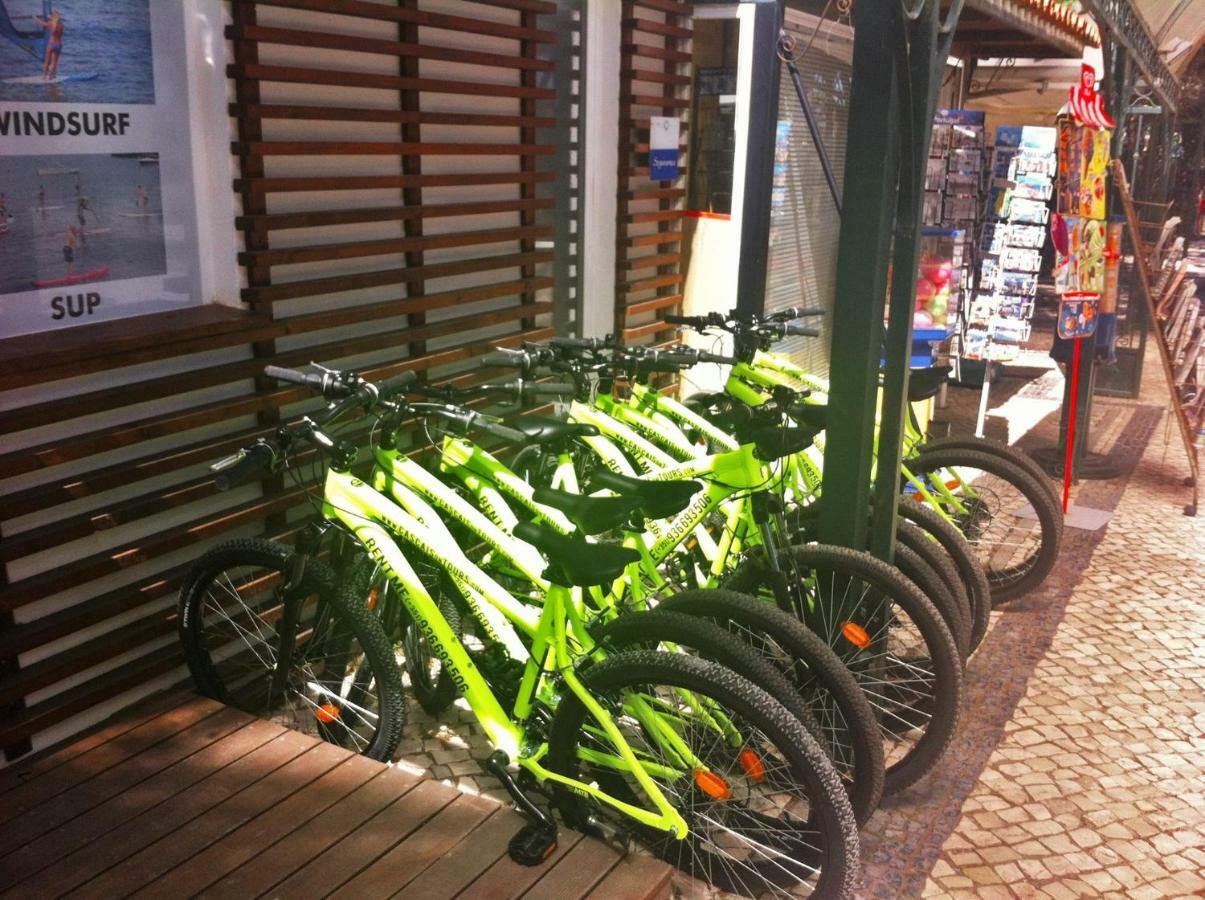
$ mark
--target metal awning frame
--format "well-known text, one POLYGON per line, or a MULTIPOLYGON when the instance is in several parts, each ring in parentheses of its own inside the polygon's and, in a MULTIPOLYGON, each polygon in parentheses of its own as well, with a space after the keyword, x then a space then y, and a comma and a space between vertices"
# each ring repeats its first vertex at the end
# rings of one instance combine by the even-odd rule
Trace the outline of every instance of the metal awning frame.
POLYGON ((1110 38, 1125 48, 1127 54, 1135 63, 1147 82, 1164 105, 1167 112, 1174 114, 1178 110, 1180 89, 1179 83, 1158 52, 1158 48, 1145 21, 1129 0, 1081 0, 1086 8, 1096 19, 1099 25, 1109 33, 1110 38))

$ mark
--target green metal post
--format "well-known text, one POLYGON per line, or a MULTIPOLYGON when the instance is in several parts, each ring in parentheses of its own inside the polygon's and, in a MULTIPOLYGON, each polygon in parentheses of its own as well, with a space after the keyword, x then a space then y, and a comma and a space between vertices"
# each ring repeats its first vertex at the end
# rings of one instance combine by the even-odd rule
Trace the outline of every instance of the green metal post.
POLYGON ((897 50, 898 0, 861 0, 853 6, 854 40, 847 148, 843 192, 844 206, 839 238, 835 306, 832 319, 832 372, 820 518, 820 537, 826 542, 857 548, 865 547, 884 301, 887 284, 887 262, 894 219, 897 166, 898 87, 896 67, 891 64, 897 50))
POLYGON ((870 548, 878 557, 891 562, 899 493, 899 473, 907 399, 915 298, 915 277, 919 261, 921 228, 923 219, 923 186, 934 117, 953 34, 963 4, 958 0, 951 4, 944 20, 940 20, 938 0, 924 0, 913 19, 901 14, 897 60, 901 79, 900 184, 897 217, 897 230, 893 252, 893 277, 884 354, 885 369, 878 443, 878 463, 875 479, 875 513, 870 548))
POLYGON ((884 353, 884 380, 879 424, 878 453, 874 485, 874 516, 869 549, 882 560, 892 561, 899 488, 899 475, 903 427, 906 413, 915 299, 915 286, 923 211, 923 180, 930 141, 936 92, 930 88, 941 83, 940 73, 934 79, 934 68, 944 65, 944 59, 935 61, 939 12, 935 0, 926 0, 916 20, 909 23, 901 13, 897 58, 901 86, 899 183, 896 233, 893 250, 892 279, 884 353))

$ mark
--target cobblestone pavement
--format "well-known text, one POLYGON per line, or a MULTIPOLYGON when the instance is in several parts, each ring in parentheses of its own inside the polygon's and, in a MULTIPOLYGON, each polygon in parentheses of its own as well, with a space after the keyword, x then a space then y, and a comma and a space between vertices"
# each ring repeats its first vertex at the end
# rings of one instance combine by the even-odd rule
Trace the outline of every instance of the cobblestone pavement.
MULTIPOLYGON (((888 803, 874 816, 863 833, 863 897, 1110 897, 1153 898, 1205 896, 1205 577, 1205 522, 1180 515, 1188 494, 1178 483, 1187 470, 1176 434, 1169 434, 1159 411, 1161 381, 1156 359, 1150 358, 1141 401, 1097 400, 1093 420, 1093 449, 1116 448, 1132 471, 1118 480, 1077 485, 1073 503, 1116 512, 1107 528, 1096 532, 1068 529, 1059 566, 1040 589, 994 613, 991 630, 968 668, 965 710, 956 741, 933 775, 888 803)), ((435 719, 410 702, 410 718, 398 760, 470 792, 506 799, 499 783, 480 767, 490 748, 479 727, 462 705, 435 719)), ((1033 447, 1055 442, 1062 378, 1051 370, 1033 381, 992 386, 996 436, 1033 447)), ((971 430, 978 391, 954 390, 946 417, 958 432, 971 430)), ((681 882, 679 896, 706 896, 700 885, 681 882)))
MULTIPOLYGON (((1112 481, 1084 482, 1073 489, 1073 504, 1116 512, 1102 531, 1067 530, 1058 568, 1040 589, 994 613, 991 631, 968 667, 963 719, 954 745, 933 775, 880 810, 863 831, 863 897, 1172 897, 1205 895, 1205 739, 1205 523, 1180 514, 1190 495, 1179 483, 1188 470, 1177 434, 1167 429, 1161 372, 1152 351, 1140 401, 1096 400, 1093 418, 1093 450, 1112 450, 1128 474, 1112 481)), ((994 404, 998 434, 1031 448, 1055 443, 1060 376, 1052 370, 1029 384, 1002 385, 994 404)), ((975 392, 956 391, 945 417, 965 432, 975 392)))
POLYGON ((944 844, 922 893, 934 897, 1096 897, 1159 898, 1205 894, 1205 620, 1205 523, 1179 514, 1183 491, 1169 490, 1185 471, 1174 444, 1167 449, 1158 434, 1145 452, 1043 658, 1038 663, 996 749, 962 807, 960 820, 944 844))

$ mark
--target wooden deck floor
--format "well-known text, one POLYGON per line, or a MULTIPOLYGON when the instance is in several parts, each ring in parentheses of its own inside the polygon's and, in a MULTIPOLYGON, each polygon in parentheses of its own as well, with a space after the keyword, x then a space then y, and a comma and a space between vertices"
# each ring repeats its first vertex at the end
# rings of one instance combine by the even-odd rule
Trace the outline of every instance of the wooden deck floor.
POLYGON ((491 801, 364 758, 190 694, 176 693, 143 705, 66 746, 0 772, 0 898, 83 897, 240 898, 451 898, 668 898, 671 869, 658 861, 634 856, 622 858, 604 844, 563 829, 556 854, 543 867, 525 868, 507 858, 506 843, 523 822, 516 813, 491 801))

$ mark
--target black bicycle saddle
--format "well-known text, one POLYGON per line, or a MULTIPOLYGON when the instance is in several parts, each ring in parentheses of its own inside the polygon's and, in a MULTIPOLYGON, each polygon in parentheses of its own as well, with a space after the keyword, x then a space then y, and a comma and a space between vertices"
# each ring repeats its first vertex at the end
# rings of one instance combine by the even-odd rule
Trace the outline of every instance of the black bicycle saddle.
POLYGON ((827 429, 827 404, 821 404, 795 403, 790 408, 788 416, 799 424, 817 433, 827 429))
POLYGON ((908 402, 916 402, 926 400, 936 395, 947 380, 952 370, 951 366, 934 366, 927 368, 915 368, 910 371, 908 390, 908 402))
POLYGON ((533 498, 537 503, 554 508, 565 514, 582 534, 591 535, 602 533, 629 524, 641 506, 640 498, 629 496, 603 497, 591 497, 544 487, 540 487, 533 492, 533 498))
POLYGON ((619 577, 628 565, 641 559, 639 552, 633 549, 609 544, 588 543, 559 533, 544 526, 529 522, 520 522, 514 529, 515 536, 539 549, 549 559, 549 567, 545 574, 555 585, 587 587, 610 583, 619 577))
POLYGON ((595 425, 567 422, 549 417, 525 415, 517 418, 511 426, 525 435, 529 444, 554 444, 582 437, 596 436, 600 433, 595 425))
POLYGON ((648 518, 659 519, 671 517, 685 509, 690 503, 691 499, 702 487, 701 483, 691 480, 654 481, 622 475, 605 469, 592 473, 589 486, 592 490, 603 489, 610 490, 621 496, 639 499, 641 513, 648 518))
POLYGON ((808 428, 781 426, 765 426, 751 431, 748 435, 748 441, 755 445, 756 457, 764 461, 770 461, 789 456, 807 449, 813 442, 816 431, 808 428))

